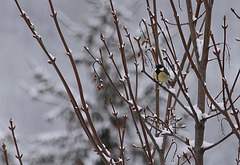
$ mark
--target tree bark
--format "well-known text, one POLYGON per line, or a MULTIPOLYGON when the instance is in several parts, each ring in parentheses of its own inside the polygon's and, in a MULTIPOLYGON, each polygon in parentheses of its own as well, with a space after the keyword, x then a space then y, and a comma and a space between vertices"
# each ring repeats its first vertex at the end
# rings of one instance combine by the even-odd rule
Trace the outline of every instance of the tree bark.
MULTIPOLYGON (((202 57, 198 67, 202 78, 205 83, 206 81, 206 72, 208 60, 209 52, 209 45, 211 22, 212 14, 212 10, 213 0, 203 0, 206 12, 206 16, 204 34, 204 40, 202 57)), ((205 120, 201 120, 195 123, 195 146, 194 148, 195 154, 197 161, 197 165, 203 165, 204 149, 203 151, 202 145, 204 140, 205 126, 205 120)), ((198 102, 197 104, 198 108, 203 112, 201 113, 205 113, 205 104, 206 96, 201 83, 199 79, 198 84, 198 102)))
POLYGON ((194 150, 197 161, 197 165, 203 165, 204 155, 204 151, 202 147, 203 141, 204 141, 205 125, 205 120, 204 122, 203 120, 195 124, 195 145, 194 150))

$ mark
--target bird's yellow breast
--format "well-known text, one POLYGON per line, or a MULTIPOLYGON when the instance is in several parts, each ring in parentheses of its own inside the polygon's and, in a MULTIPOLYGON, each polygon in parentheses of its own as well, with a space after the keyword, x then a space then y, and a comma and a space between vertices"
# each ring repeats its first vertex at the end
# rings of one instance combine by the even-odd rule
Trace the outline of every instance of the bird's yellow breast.
POLYGON ((162 83, 164 83, 168 81, 170 77, 169 75, 164 72, 160 72, 158 75, 158 81, 162 83))
POLYGON ((169 80, 170 76, 164 72, 160 72, 157 76, 157 74, 155 71, 153 74, 153 78, 158 81, 158 82, 163 83, 167 82, 169 80))

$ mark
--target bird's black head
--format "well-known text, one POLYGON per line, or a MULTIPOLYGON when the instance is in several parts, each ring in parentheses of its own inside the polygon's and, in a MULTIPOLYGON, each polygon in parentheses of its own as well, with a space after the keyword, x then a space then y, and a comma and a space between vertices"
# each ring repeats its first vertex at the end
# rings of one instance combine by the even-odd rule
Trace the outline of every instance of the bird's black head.
POLYGON ((158 69, 159 69, 164 67, 160 64, 159 64, 155 67, 158 69))
POLYGON ((161 64, 157 64, 159 65, 156 65, 156 70, 155 70, 157 74, 159 74, 163 67, 161 64))

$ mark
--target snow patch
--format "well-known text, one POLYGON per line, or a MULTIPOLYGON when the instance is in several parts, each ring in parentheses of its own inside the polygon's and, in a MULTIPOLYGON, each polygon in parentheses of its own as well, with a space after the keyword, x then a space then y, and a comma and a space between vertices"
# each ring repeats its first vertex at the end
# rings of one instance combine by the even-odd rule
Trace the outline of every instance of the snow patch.
POLYGON ((168 129, 164 128, 162 131, 161 135, 162 133, 162 135, 167 134, 171 134, 171 133, 168 129))
POLYGON ((238 125, 236 124, 233 126, 237 129, 238 129, 238 125))
POLYGON ((124 82, 125 80, 124 76, 123 78, 119 79, 120 82, 124 82))
POLYGON ((133 100, 128 100, 128 101, 132 106, 133 104, 133 100))
POLYGON ((173 88, 169 88, 169 91, 174 94, 175 94, 175 89, 173 88))
POLYGON ((194 105, 193 107, 195 111, 197 114, 198 120, 200 121, 208 117, 209 115, 205 113, 201 113, 203 112, 196 106, 198 105, 194 105))
MULTIPOLYGON (((202 148, 206 148, 212 145, 214 144, 212 143, 208 143, 210 142, 203 141, 202 148)), ((194 147, 195 145, 195 140, 189 140, 189 142, 190 146, 194 147)))
POLYGON ((163 141, 163 137, 161 136, 157 137, 155 137, 155 139, 156 143, 160 146, 162 146, 163 141))
POLYGON ((213 143, 209 143, 205 141, 203 141, 202 148, 206 148, 212 145, 213 145, 213 143))
POLYGON ((192 20, 195 21, 198 19, 193 15, 192 16, 192 20))
POLYGON ((138 110, 142 110, 143 108, 141 106, 137 105, 138 110))

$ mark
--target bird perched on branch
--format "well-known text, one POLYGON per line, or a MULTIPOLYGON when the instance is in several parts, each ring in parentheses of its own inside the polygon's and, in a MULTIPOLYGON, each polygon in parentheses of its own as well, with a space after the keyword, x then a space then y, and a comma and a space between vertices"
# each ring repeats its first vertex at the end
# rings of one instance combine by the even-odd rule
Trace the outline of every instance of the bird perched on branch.
POLYGON ((164 83, 168 81, 170 77, 170 75, 168 71, 163 65, 159 64, 158 64, 155 69, 153 73, 153 78, 160 83, 164 83))

